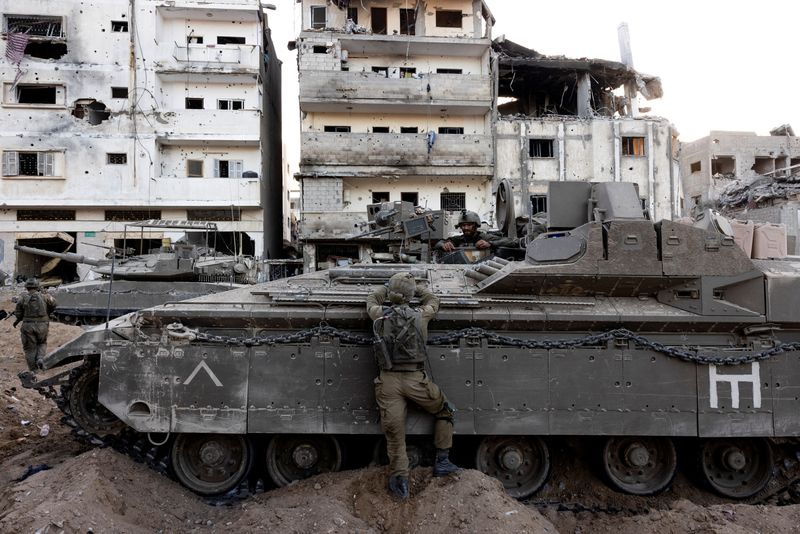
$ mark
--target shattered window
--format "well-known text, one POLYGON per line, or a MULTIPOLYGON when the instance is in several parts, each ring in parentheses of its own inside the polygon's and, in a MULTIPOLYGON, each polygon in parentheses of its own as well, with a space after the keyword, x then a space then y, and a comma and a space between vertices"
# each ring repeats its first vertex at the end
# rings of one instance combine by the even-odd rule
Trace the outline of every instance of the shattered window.
POLYGON ((187 37, 187 44, 191 45, 192 44, 203 44, 204 41, 203 36, 194 35, 190 35, 188 36, 187 37))
POLYGON ((23 33, 33 37, 56 38, 63 38, 62 17, 54 17, 30 15, 6 15, 5 21, 4 31, 8 33, 23 33))
POLYGON ((128 98, 128 87, 111 87, 111 97, 115 99, 123 99, 128 98))
POLYGON ((127 164, 127 153, 107 153, 107 163, 114 165, 123 165, 127 164))
POLYGON ((17 86, 17 103, 24 104, 57 104, 57 86, 53 85, 23 85, 21 84, 17 86))
POLYGON ((326 15, 327 11, 325 6, 311 6, 311 29, 324 29, 326 26, 326 15))
POLYGON ((464 128, 462 127, 439 127, 438 129, 438 133, 441 134, 464 134, 464 128))
POLYGON ((716 156, 711 161, 711 174, 714 175, 733 176, 736 172, 736 162, 734 157, 730 156, 716 156))
POLYGON ((440 10, 436 12, 436 27, 461 28, 462 26, 462 11, 458 10, 440 10))
POLYGON ((416 13, 415 9, 404 9, 402 8, 399 10, 400 14, 400 34, 407 35, 415 35, 415 23, 416 13))
POLYGON ((554 139, 529 139, 529 156, 532 158, 554 158, 554 139))
POLYGON ((111 31, 117 33, 128 32, 128 21, 111 21, 111 31))
POLYGON ((645 156, 645 137, 622 137, 622 155, 627 156, 645 156))
POLYGON ((323 45, 314 45, 312 48, 312 52, 315 54, 327 54, 328 49, 327 46, 323 45))
POLYGON ((410 67, 401 67, 399 70, 401 79, 402 78, 413 78, 413 75, 416 74, 416 68, 410 67))
POLYGON ((372 191, 372 203, 375 204, 375 203, 388 202, 390 201, 390 192, 378 192, 372 191))
POLYGON ((690 171, 691 173, 700 172, 701 170, 701 163, 702 162, 698 161, 690 164, 690 171))
POLYGON ((409 202, 416 206, 418 205, 419 199, 419 192, 401 192, 401 201, 409 202))
POLYGON ((241 221, 241 209, 237 207, 234 207, 229 209, 199 209, 187 210, 187 220, 204 221, 241 221))
POLYGON ((534 215, 540 213, 547 213, 547 195, 531 195, 530 199, 531 201, 532 212, 534 215))
POLYGON ((141 221, 149 219, 161 219, 161 210, 141 210, 129 209, 127 210, 105 210, 104 217, 105 221, 141 221))
POLYGON ((460 193, 442 192, 440 195, 440 209, 447 211, 457 211, 466 209, 466 193, 460 193))

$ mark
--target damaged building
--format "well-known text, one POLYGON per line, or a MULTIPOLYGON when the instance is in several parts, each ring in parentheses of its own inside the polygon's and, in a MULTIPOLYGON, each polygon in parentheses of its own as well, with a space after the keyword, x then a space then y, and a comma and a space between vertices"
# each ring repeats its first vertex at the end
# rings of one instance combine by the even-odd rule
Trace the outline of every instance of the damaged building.
POLYGON ((788 239, 788 254, 800 254, 800 244, 797 239, 800 214, 800 137, 796 136, 790 125, 782 125, 771 130, 769 135, 758 135, 753 132, 723 131, 711 131, 709 135, 693 142, 681 143, 680 161, 686 205, 693 211, 707 207, 716 207, 732 218, 785 225, 788 239))
POLYGON ((638 94, 649 100, 663 96, 660 79, 639 73, 625 63, 596 59, 573 59, 560 56, 547 56, 500 37, 492 45, 497 64, 498 92, 497 118, 494 124, 496 152, 495 184, 507 179, 515 192, 515 214, 526 215, 547 212, 547 181, 631 182, 637 185, 643 206, 654 220, 671 219, 680 215, 680 179, 677 158, 677 134, 668 120, 644 115, 647 110, 638 108, 638 94), (522 204, 523 197, 530 201, 529 205, 522 204))
POLYGON ((423 207, 455 214, 466 208, 486 218, 491 216, 491 182, 494 174, 491 114, 494 106, 493 77, 491 69, 491 31, 494 20, 485 3, 479 0, 442 0, 400 3, 384 0, 338 1, 301 0, 302 30, 297 39, 301 122, 301 157, 298 177, 302 186, 300 231, 306 270, 326 266, 333 257, 346 261, 367 260, 374 244, 345 240, 363 231, 360 225, 367 221, 366 206, 375 202, 404 200, 423 207))
POLYGON ((547 181, 621 181, 637 183, 643 204, 653 218, 671 218, 680 214, 680 179, 678 174, 676 133, 667 119, 643 116, 637 105, 639 94, 649 99, 661 97, 660 79, 638 73, 628 64, 609 61, 548 57, 499 37, 492 42, 493 16, 484 1, 444 0, 398 4, 383 0, 345 1, 297 0, 302 6, 303 29, 297 40, 302 123, 301 162, 298 177, 302 185, 300 233, 307 270, 326 266, 331 260, 366 261, 375 244, 346 239, 360 233, 369 203, 406 200, 426 208, 446 211, 445 230, 462 209, 474 210, 491 226, 495 224, 494 194, 500 181, 507 180, 515 192, 516 214, 525 215, 546 210, 547 181))
MULTIPOLYGON (((92 258, 102 258, 107 250, 92 245, 120 246, 125 222, 149 219, 211 220, 218 223, 217 249, 277 258, 282 248, 283 205, 280 130, 280 69, 260 0, 228 0, 211 4, 194 0, 0 1, 2 28, 0 67, 2 86, 0 149, 2 160, 0 226, 0 270, 7 274, 38 275, 54 267, 40 258, 13 250, 16 243, 63 252, 68 250, 92 258)), ((67 280, 91 276, 84 267, 61 263, 52 274, 67 280)), ((178 239, 183 234, 152 232, 137 237, 136 246, 144 250, 166 238, 178 239)))

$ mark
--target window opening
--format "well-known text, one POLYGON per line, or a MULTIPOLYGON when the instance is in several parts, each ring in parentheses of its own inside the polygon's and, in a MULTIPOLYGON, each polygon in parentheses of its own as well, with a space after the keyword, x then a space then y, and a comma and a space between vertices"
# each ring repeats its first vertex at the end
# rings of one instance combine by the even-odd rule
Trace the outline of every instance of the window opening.
POLYGON ((328 49, 327 46, 323 45, 314 45, 312 48, 313 53, 316 54, 327 54, 328 49))
POLYGON ((222 178, 242 178, 243 166, 243 160, 221 160, 215 159, 215 165, 214 176, 222 178))
POLYGON ((373 133, 389 133, 389 127, 387 126, 375 126, 371 129, 373 133))
POLYGON ((335 126, 324 126, 324 132, 333 133, 347 133, 351 132, 351 127, 349 126, 337 126, 333 125, 335 126))
POLYGON ((28 152, 4 151, 2 170, 4 176, 54 176, 54 152, 28 152))
POLYGON ((17 85, 17 103, 26 104, 57 104, 57 87, 44 85, 17 85))
POLYGON ((547 195, 530 195, 531 209, 533 214, 546 213, 547 211, 547 195))
POLYGON ((53 209, 43 210, 24 209, 22 210, 17 210, 17 214, 16 219, 19 221, 41 221, 64 220, 76 220, 76 214, 75 210, 51 210, 53 209))
POLYGON ((711 160, 711 174, 713 175, 734 176, 736 172, 736 165, 735 158, 731 156, 717 156, 711 160))
POLYGON ((463 70, 462 69, 450 68, 437 68, 436 71, 437 74, 463 74, 463 70))
POLYGON ((193 98, 187 97, 185 100, 185 109, 204 109, 204 98, 193 98))
POLYGON ((230 44, 242 44, 240 45, 246 44, 245 37, 231 36, 217 36, 217 44, 223 45, 230 44))
POLYGON ((375 203, 388 202, 390 201, 390 192, 378 192, 372 191, 372 203, 375 204, 375 203))
POLYGON ((201 209, 187 210, 187 220, 213 221, 241 221, 241 209, 237 207, 231 207, 233 208, 217 209, 201 209))
POLYGON ((462 11, 458 10, 440 10, 436 12, 436 27, 461 28, 462 26, 462 11))
POLYGON ((622 155, 627 156, 645 156, 645 137, 622 137, 622 155))
POLYGON ((550 139, 529 139, 529 156, 532 158, 554 158, 554 140, 550 139))
POLYGON ((401 201, 410 202, 415 206, 417 206, 419 201, 419 192, 401 192, 400 197, 401 197, 401 201))
POLYGON ((327 23, 326 19, 327 15, 327 10, 325 6, 311 6, 311 29, 323 29, 326 27, 327 23))
POLYGON ((111 31, 118 33, 124 32, 128 32, 128 21, 111 21, 111 31))
POLYGON ((203 44, 204 40, 203 36, 192 35, 188 35, 187 38, 187 44, 203 44))
POLYGON ((190 159, 186 161, 187 169, 187 177, 203 177, 203 160, 196 160, 190 159))
POLYGON ((440 195, 440 209, 447 211, 457 211, 466 209, 466 193, 460 193, 442 192, 440 195))
POLYGON ((347 18, 353 21, 353 23, 358 24, 358 8, 352 7, 348 7, 347 10, 347 18))
POLYGON ((413 78, 413 75, 416 74, 417 69, 412 67, 401 67, 399 70, 401 79, 402 78, 413 78))
POLYGON ((72 111, 72 115, 77 118, 86 120, 92 125, 97 125, 110 118, 111 111, 104 103, 91 99, 79 99, 75 101, 72 111))
POLYGON ((148 210, 150 209, 143 210, 129 209, 127 210, 105 210, 104 217, 106 221, 141 221, 149 219, 161 219, 161 210, 148 210))
POLYGON ((381 74, 386 77, 388 77, 388 67, 372 66, 371 68, 372 72, 376 73, 381 74))
POLYGON ((441 134, 464 134, 464 128, 462 127, 439 127, 438 129, 438 133, 441 134))
POLYGON ((115 165, 123 165, 127 164, 127 153, 107 153, 107 163, 115 165))
POLYGON ((111 97, 117 99, 124 99, 128 98, 128 87, 111 87, 111 97))
POLYGON ((698 161, 690 164, 690 171, 691 173, 700 172, 701 170, 701 163, 702 162, 698 161))
POLYGON ((417 134, 419 131, 418 127, 401 127, 400 129, 400 133, 411 134, 417 134))
POLYGON ((373 7, 371 10, 371 25, 373 34, 379 34, 383 35, 387 34, 387 8, 383 8, 373 7))
POLYGON ((415 25, 416 9, 404 9, 402 8, 399 10, 400 14, 400 34, 407 35, 415 35, 415 25))
POLYGON ((244 101, 239 99, 219 99, 217 102, 217 108, 221 110, 239 110, 243 109, 244 101))
POLYGON ((3 18, 5 23, 3 29, 8 34, 26 34, 30 39, 27 43, 23 52, 27 56, 43 59, 59 59, 67 53, 62 17, 55 17, 31 15, 8 15, 3 18))

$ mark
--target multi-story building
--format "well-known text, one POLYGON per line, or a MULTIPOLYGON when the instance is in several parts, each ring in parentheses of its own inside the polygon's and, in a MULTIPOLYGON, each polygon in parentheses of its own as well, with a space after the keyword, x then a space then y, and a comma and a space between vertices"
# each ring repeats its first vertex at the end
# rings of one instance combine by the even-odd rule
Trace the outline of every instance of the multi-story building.
MULTIPOLYGON (((7 273, 37 274, 39 260, 13 250, 15 242, 61 251, 70 250, 97 259, 106 251, 91 245, 119 245, 125 221, 148 219, 216 220, 221 233, 217 239, 218 248, 270 257, 280 255, 283 219, 280 137, 280 63, 276 58, 261 0, 216 0, 210 3, 193 0, 101 0, 96 2, 31 0, 24 2, 1 0, 3 53, 0 70, 3 85, 0 136, 3 166, 0 181, 0 268, 7 273)), ((143 248, 164 237, 180 238, 180 234, 148 233, 143 248)), ((85 268, 64 266, 63 277, 86 276, 85 268)))
POLYGON ((623 63, 596 59, 576 59, 546 56, 506 40, 498 39, 493 45, 497 57, 498 95, 498 115, 495 125, 496 161, 495 184, 508 179, 515 193, 515 213, 525 215, 547 211, 547 183, 551 181, 631 182, 637 185, 643 206, 654 220, 671 219, 681 215, 681 185, 677 157, 677 134, 668 120, 641 114, 637 101, 639 94, 647 98, 660 98, 662 91, 658 78, 641 74, 623 63), (626 87, 625 95, 614 93, 621 87, 626 87))
POLYGON ((709 135, 695 141, 681 144, 680 162, 686 205, 692 210, 709 206, 721 209, 727 214, 741 219, 786 224, 789 254, 800 254, 800 242, 797 238, 800 225, 800 139, 788 124, 774 129, 766 136, 750 132, 726 131, 711 131, 709 135))
POLYGON ((315 269, 331 256, 363 260, 371 249, 367 244, 343 240, 360 232, 359 225, 367 220, 366 206, 375 202, 405 200, 424 207, 457 212, 465 208, 489 215, 493 171, 492 108, 494 100, 491 52, 492 15, 482 0, 437 0, 404 4, 385 0, 341 1, 302 0, 302 30, 297 39, 301 121, 301 158, 298 176, 302 187, 300 232, 306 269, 315 269))

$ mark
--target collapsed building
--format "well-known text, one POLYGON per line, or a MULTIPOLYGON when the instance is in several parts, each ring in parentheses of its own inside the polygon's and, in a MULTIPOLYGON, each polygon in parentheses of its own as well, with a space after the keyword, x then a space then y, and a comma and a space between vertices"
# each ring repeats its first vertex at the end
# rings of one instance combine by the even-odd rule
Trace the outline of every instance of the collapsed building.
POLYGON ((547 211, 547 182, 554 181, 609 182, 630 182, 636 184, 643 206, 654 220, 671 219, 680 215, 680 179, 677 158, 677 133, 667 119, 642 115, 647 110, 638 108, 637 95, 649 100, 663 96, 659 78, 638 73, 631 66, 618 62, 596 59, 574 59, 561 56, 547 56, 499 37, 492 43, 497 65, 498 106, 494 125, 496 149, 495 168, 495 184, 508 179, 516 193, 516 214, 528 215, 547 211), (521 199, 530 200, 526 206, 521 199))
POLYGON ((753 132, 721 131, 711 131, 709 135, 695 141, 681 144, 680 164, 687 207, 696 212, 706 207, 714 207, 733 218, 785 225, 788 242, 788 254, 799 254, 800 250, 797 238, 800 214, 800 137, 796 136, 790 125, 783 125, 771 130, 769 136, 760 136, 753 132))
MULTIPOLYGON (((102 258, 107 251, 95 245, 122 246, 124 222, 156 219, 217 221, 219 250, 275 257, 281 253, 282 197, 280 134, 280 69, 260 0, 230 0, 211 4, 193 0, 26 1, 0 0, 2 31, 0 66, 2 85, 0 148, 2 160, 0 226, 0 271, 26 276, 40 275, 48 260, 14 250, 15 243, 62 252, 69 250, 90 258, 102 258)), ((160 246, 162 238, 182 236, 156 230, 137 237, 135 246, 144 249, 160 246)), ((52 273, 66 280, 91 276, 86 267, 63 263, 52 273)))
POLYGON ((672 218, 680 213, 680 191, 674 130, 667 120, 639 115, 637 94, 653 99, 662 96, 659 78, 638 74, 630 65, 609 61, 547 57, 501 38, 492 41, 493 16, 485 2, 478 0, 435 0, 398 5, 385 0, 337 1, 300 0, 303 29, 292 46, 298 50, 301 123, 301 158, 298 176, 302 188, 299 232, 306 270, 324 268, 332 261, 368 261, 384 244, 376 240, 351 238, 361 233, 367 220, 367 205, 385 201, 407 201, 427 209, 444 211, 443 232, 452 231, 454 218, 464 209, 475 211, 490 226, 496 225, 494 196, 501 181, 508 180, 516 195, 516 213, 523 215, 546 210, 547 181, 624 181, 637 183, 643 204, 653 218, 672 218), (625 95, 614 94, 625 87, 625 95))

